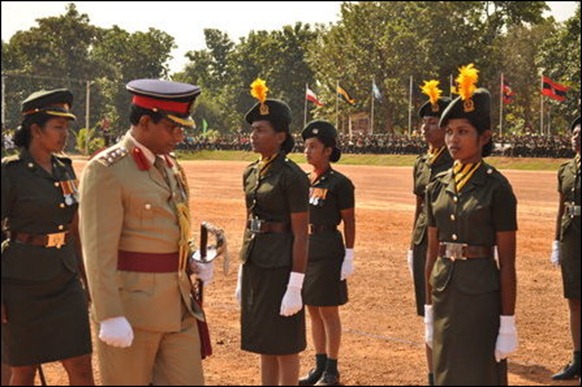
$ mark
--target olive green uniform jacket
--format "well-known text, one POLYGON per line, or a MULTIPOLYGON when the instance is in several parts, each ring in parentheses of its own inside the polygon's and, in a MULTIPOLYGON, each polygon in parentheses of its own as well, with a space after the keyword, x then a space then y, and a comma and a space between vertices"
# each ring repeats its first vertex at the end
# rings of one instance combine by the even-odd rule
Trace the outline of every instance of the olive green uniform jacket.
MULTIPOLYGON (((438 257, 431 274, 434 325, 433 360, 436 385, 497 385, 506 383, 507 377, 506 362, 496 363, 494 352, 501 311, 500 282, 499 269, 493 257, 476 258, 465 260, 453 260, 438 257)), ((456 192, 452 169, 437 175, 435 179, 427 188, 426 200, 428 225, 437 228, 438 241, 462 243, 472 245, 493 247, 496 243, 496 232, 517 231, 516 210, 517 200, 507 179, 495 169, 483 162, 460 192, 456 192)))
MULTIPOLYGON (((251 352, 272 355, 294 354, 304 350, 306 346, 304 309, 292 316, 284 317, 279 314, 281 302, 285 293, 293 262, 293 243, 294 237, 291 231, 285 232, 253 233, 246 227, 240 256, 243 263, 243 271, 241 293, 241 349, 251 352)), ((286 223, 291 230, 291 213, 308 212, 309 181, 304 171, 295 163, 280 152, 261 176, 259 162, 251 163, 243 173, 243 186, 248 217, 273 222, 286 223)))
MULTIPOLYGON (((426 237, 427 223, 427 219, 425 209, 424 203, 415 222, 412 234, 413 252, 413 277, 417 314, 424 317, 424 305, 426 301, 425 292, 425 269, 427 249, 428 242, 426 237)), ((425 197, 427 185, 433 180, 436 175, 452 167, 453 160, 446 148, 431 165, 427 154, 419 155, 415 162, 413 169, 413 192, 416 196, 425 197)))
MULTIPOLYGON (((560 263, 563 281, 564 297, 571 299, 580 299, 580 287, 581 277, 580 273, 581 251, 581 223, 580 216, 570 215, 565 212, 561 219, 560 238, 560 263)), ((577 170, 575 158, 560 166, 558 173, 558 190, 563 197, 565 203, 570 203, 579 206, 581 205, 581 183, 580 170, 577 170)))

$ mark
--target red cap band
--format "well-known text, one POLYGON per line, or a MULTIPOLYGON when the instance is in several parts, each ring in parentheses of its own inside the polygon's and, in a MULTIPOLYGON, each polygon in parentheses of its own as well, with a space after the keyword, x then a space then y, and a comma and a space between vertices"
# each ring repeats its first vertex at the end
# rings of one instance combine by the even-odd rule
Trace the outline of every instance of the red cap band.
POLYGON ((161 110, 169 112, 175 112, 179 114, 188 114, 189 112, 190 102, 183 102, 167 101, 139 95, 133 95, 132 103, 138 106, 146 109, 155 110, 161 110))

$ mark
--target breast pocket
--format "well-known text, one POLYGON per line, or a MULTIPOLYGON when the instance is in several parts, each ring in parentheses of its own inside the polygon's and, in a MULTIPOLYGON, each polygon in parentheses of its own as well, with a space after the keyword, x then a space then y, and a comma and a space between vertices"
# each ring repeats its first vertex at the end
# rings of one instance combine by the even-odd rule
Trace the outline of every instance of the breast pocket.
POLYGON ((156 219, 161 216, 163 216, 162 199, 155 195, 142 195, 138 196, 134 196, 130 197, 129 210, 126 217, 126 221, 131 229, 132 226, 143 230, 154 229, 156 228, 156 219))

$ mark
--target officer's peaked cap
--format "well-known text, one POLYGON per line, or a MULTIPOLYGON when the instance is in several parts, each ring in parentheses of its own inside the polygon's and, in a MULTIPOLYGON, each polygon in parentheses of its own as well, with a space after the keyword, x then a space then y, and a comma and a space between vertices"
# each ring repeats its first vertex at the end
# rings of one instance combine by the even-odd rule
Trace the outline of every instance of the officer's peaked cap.
POLYGON ((64 117, 73 120, 77 118, 70 111, 73 101, 73 94, 68 89, 62 88, 63 89, 47 90, 42 90, 35 92, 30 95, 22 102, 21 111, 23 116, 28 116, 33 114, 42 113, 52 116, 59 117, 64 117))

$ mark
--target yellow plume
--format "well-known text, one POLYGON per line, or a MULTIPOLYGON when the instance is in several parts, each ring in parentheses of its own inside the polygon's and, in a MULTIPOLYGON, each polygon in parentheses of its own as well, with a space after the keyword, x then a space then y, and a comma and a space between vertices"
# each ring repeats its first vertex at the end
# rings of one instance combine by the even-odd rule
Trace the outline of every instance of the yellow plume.
POLYGON ((434 105, 436 104, 442 93, 442 90, 439 89, 438 86, 440 82, 436 80, 432 80, 428 81, 424 81, 424 85, 422 86, 421 87, 421 91, 428 96, 431 104, 434 105))
POLYGON ((269 89, 268 89, 266 85, 266 81, 263 80, 259 78, 257 78, 251 85, 251 95, 262 103, 264 103, 267 97, 267 93, 269 89))
POLYGON ((463 101, 470 99, 476 89, 477 89, 476 84, 478 80, 478 72, 480 71, 475 68, 473 63, 466 66, 462 66, 459 70, 459 75, 455 80, 458 86, 458 93, 463 101))

